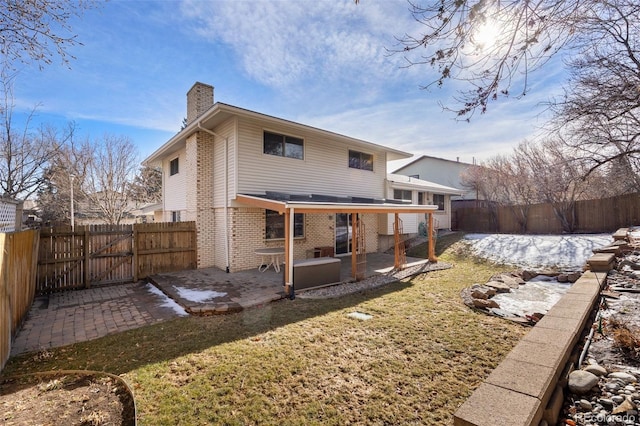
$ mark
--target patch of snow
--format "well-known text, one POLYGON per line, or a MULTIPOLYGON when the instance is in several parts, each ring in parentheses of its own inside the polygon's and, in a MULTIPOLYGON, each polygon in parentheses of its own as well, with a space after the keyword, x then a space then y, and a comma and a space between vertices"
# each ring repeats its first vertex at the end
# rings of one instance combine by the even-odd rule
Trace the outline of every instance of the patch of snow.
POLYGON ((186 300, 197 303, 205 302, 219 297, 223 297, 228 294, 225 292, 219 292, 212 290, 200 290, 184 288, 184 287, 173 286, 177 292, 179 297, 186 300))
POLYGON ((560 283, 556 280, 545 276, 538 276, 529 281, 508 293, 499 293, 491 299, 497 302, 502 310, 521 316, 530 315, 536 312, 546 314, 551 307, 562 297, 571 286, 569 283, 560 283))
POLYGON ((346 315, 348 316, 348 317, 360 320, 368 320, 374 317, 372 315, 355 311, 357 312, 352 312, 346 315))
POLYGON ((162 299, 161 307, 166 307, 172 309, 177 315, 182 316, 189 316, 189 313, 181 306, 172 299, 166 295, 160 290, 151 283, 147 283, 146 288, 149 292, 158 296, 162 299))
POLYGON ((555 267, 561 270, 580 270, 585 265, 587 260, 593 255, 593 249, 600 248, 611 244, 613 240, 610 234, 533 235, 499 234, 467 234, 464 239, 470 243, 472 251, 475 255, 497 263, 516 266, 522 268, 534 269, 555 267))

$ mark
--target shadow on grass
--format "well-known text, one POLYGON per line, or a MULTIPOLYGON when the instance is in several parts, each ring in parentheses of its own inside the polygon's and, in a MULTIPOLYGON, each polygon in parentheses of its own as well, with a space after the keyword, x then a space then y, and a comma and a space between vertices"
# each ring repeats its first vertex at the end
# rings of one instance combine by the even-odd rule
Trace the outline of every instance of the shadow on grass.
MULTIPOLYGON (((440 256, 451 246, 459 241, 466 235, 462 232, 450 232, 438 236, 436 240, 436 245, 435 250, 436 256, 440 256)), ((426 254, 428 253, 428 241, 410 248, 407 251, 407 256, 421 258, 426 258, 426 254)))
POLYGON ((202 351, 212 347, 239 340, 248 339, 269 331, 314 317, 354 307, 364 302, 403 290, 414 285, 409 281, 399 281, 377 288, 333 299, 312 300, 299 298, 293 301, 285 299, 256 308, 244 310, 238 313, 205 317, 195 316, 174 319, 157 324, 106 336, 93 340, 35 353, 23 354, 10 359, 0 376, 6 376, 61 369, 83 369, 103 371, 119 375, 152 364, 166 362, 181 356, 202 351))

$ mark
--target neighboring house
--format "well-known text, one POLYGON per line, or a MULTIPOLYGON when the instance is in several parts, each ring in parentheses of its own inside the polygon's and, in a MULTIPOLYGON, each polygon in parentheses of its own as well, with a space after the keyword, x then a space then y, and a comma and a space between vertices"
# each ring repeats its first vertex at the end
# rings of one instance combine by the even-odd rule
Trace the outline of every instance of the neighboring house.
MULTIPOLYGON (((386 197, 395 200, 407 200, 413 204, 424 205, 437 205, 437 210, 433 212, 433 229, 451 229, 451 201, 452 197, 463 195, 463 190, 458 189, 419 179, 398 174, 387 174, 387 190, 386 197)), ((403 214, 400 216, 403 226, 403 234, 410 236, 426 233, 426 216, 422 214, 403 214)), ((383 230, 386 224, 388 235, 393 235, 392 218, 388 217, 385 224, 383 222, 385 218, 381 217, 381 227, 380 234, 385 234, 383 230)), ((387 246, 391 247, 392 240, 387 239, 387 246)))
MULTIPOLYGON (((461 181, 461 176, 463 172, 474 164, 450 160, 424 155, 397 169, 393 173, 407 176, 455 188, 465 188, 461 181)), ((462 195, 452 197, 452 201, 467 200, 475 200, 478 198, 474 190, 464 190, 462 195)))
POLYGON ((135 217, 137 223, 144 223, 163 222, 162 203, 146 203, 136 207, 135 209, 131 210, 131 214, 135 217))
POLYGON ((437 206, 388 200, 387 161, 408 158, 411 154, 376 144, 222 103, 214 103, 212 86, 196 82, 187 95, 187 126, 143 161, 145 165, 162 167, 162 220, 167 221, 195 221, 197 229, 198 267, 217 267, 231 272, 257 267, 261 260, 254 251, 266 247, 283 247, 285 254, 285 284, 290 282, 294 259, 303 259, 319 247, 328 248, 336 255, 351 254, 353 259, 363 248, 368 252, 380 251, 379 236, 389 232, 380 226, 379 216, 397 215, 401 213, 430 214, 437 211, 437 206))

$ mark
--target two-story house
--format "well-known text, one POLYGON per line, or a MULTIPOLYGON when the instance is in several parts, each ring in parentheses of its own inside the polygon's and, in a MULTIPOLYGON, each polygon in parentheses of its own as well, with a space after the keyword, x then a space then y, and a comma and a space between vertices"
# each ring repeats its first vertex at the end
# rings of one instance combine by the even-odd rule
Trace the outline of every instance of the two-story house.
POLYGON ((331 247, 334 255, 355 255, 356 251, 374 252, 382 249, 379 244, 380 236, 395 232, 381 222, 395 221, 400 213, 430 215, 439 207, 426 203, 427 195, 421 204, 410 201, 388 200, 387 161, 408 158, 411 154, 373 143, 214 101, 214 89, 209 84, 196 83, 187 94, 187 126, 150 155, 143 163, 162 167, 162 220, 167 221, 195 221, 197 227, 198 267, 217 267, 230 272, 257 267, 260 261, 254 252, 259 248, 280 246, 285 249, 285 283, 291 273, 292 260, 306 258, 310 250, 320 247, 331 247))

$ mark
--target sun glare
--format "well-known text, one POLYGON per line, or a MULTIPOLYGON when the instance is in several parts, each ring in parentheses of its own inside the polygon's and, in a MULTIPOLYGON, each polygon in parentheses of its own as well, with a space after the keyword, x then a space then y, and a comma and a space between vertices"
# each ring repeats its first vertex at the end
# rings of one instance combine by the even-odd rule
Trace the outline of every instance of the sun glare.
POLYGON ((479 50, 485 50, 491 47, 495 44, 497 39, 499 35, 499 29, 496 22, 492 20, 488 20, 474 30, 472 37, 472 41, 475 47, 479 50))

